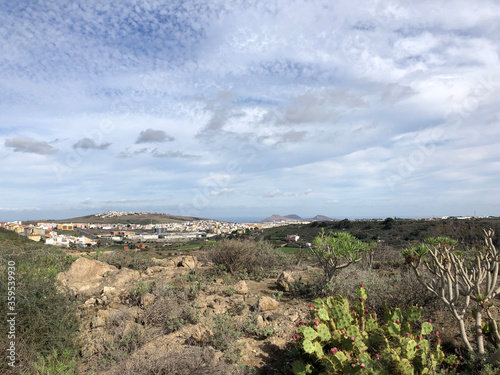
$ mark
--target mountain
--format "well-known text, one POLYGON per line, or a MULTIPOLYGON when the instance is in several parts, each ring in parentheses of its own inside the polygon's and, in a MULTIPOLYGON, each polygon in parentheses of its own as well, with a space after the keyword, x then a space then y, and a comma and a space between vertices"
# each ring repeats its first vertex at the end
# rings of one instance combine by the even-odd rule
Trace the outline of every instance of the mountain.
POLYGON ((332 221, 335 220, 331 218, 323 215, 317 215, 312 218, 308 219, 310 221, 332 221))
MULTIPOLYGON (((150 224, 156 224, 177 223, 189 221, 203 220, 203 219, 195 217, 176 216, 163 213, 135 212, 107 212, 97 214, 60 220, 50 220, 50 222, 63 223, 88 223, 111 224, 139 224, 143 225, 150 224)), ((36 222, 40 222, 44 220, 39 220, 36 222)))
POLYGON ((293 220, 297 220, 299 221, 304 220, 301 217, 295 214, 289 214, 291 215, 286 215, 283 217, 289 219, 293 220))
POLYGON ((334 219, 328 217, 323 215, 317 215, 312 218, 302 218, 299 216, 295 214, 291 214, 283 216, 282 216, 278 214, 273 214, 273 215, 269 217, 262 220, 258 221, 259 223, 280 222, 288 222, 290 223, 304 221, 333 221, 334 219))

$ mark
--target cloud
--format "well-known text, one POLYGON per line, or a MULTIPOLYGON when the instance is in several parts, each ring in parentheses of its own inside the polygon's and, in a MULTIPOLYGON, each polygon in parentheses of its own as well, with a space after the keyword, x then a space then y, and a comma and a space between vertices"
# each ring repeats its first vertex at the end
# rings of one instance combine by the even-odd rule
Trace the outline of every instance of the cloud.
POLYGON ((141 143, 164 142, 170 142, 174 141, 175 138, 168 135, 162 130, 146 129, 148 130, 142 131, 141 131, 135 143, 137 144, 141 143))
POLYGON ((262 197, 267 198, 288 197, 294 197, 305 196, 310 195, 313 191, 312 189, 308 189, 304 191, 300 192, 283 192, 279 189, 274 190, 266 192, 262 195, 262 197))
POLYGON ((89 138, 83 138, 73 145, 73 148, 78 149, 76 148, 85 149, 104 150, 108 148, 111 144, 112 143, 105 143, 98 145, 93 139, 89 138))
POLYGON ((151 154, 155 157, 160 158, 178 158, 187 159, 198 158, 201 156, 196 155, 188 154, 178 151, 160 151, 156 150, 151 154))
POLYGON ((7 139, 5 142, 5 147, 13 148, 15 152, 31 153, 35 154, 44 155, 51 155, 56 153, 58 150, 50 146, 48 142, 37 141, 33 141, 28 139, 22 138, 15 138, 11 139, 7 139))
POLYGON ((157 158, 173 158, 188 159, 199 158, 199 155, 187 154, 180 151, 165 151, 159 150, 156 148, 146 147, 136 150, 132 150, 128 148, 117 155, 118 158, 132 158, 140 155, 147 154, 157 158))
POLYGON ((211 190, 210 192, 210 196, 228 195, 234 192, 235 190, 231 188, 221 188, 223 189, 215 190, 211 190))

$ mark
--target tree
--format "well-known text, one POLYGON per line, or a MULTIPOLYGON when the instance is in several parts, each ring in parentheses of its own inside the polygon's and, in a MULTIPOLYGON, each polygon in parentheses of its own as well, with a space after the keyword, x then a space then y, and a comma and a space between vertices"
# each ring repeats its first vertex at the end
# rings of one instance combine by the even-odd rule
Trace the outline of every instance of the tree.
POLYGON ((337 270, 345 268, 354 263, 359 262, 368 251, 374 247, 375 243, 365 243, 357 239, 348 232, 341 232, 324 234, 324 229, 313 241, 312 251, 323 269, 325 278, 328 282, 332 281, 337 270))
POLYGON ((446 237, 430 238, 412 248, 404 250, 403 254, 423 285, 440 299, 451 312, 458 323, 462 339, 468 350, 474 351, 468 337, 464 321, 471 302, 476 303, 473 312, 475 316, 475 327, 474 331, 478 354, 484 354, 485 350, 484 342, 485 338, 483 331, 483 316, 487 321, 492 332, 492 339, 498 348, 500 344, 500 337, 497 325, 489 310, 495 297, 500 294, 500 285, 498 285, 498 278, 500 263, 500 255, 493 244, 492 240, 494 233, 492 229, 484 231, 486 247, 465 252, 455 250, 456 241, 446 237), (423 276, 422 268, 431 275, 431 279, 427 282, 423 276))

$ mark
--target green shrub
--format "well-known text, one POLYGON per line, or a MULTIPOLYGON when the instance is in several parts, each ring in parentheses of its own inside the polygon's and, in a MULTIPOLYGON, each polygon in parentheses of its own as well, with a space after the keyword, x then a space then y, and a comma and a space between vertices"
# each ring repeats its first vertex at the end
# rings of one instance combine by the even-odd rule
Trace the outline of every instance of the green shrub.
MULTIPOLYGON (((45 358, 45 362, 54 363, 53 353, 61 353, 57 358, 59 369, 65 366, 71 367, 79 348, 78 335, 79 321, 77 317, 77 307, 76 302, 70 294, 58 287, 56 277, 58 273, 67 270, 75 258, 67 255, 60 249, 31 242, 0 229, 0 293, 2 297, 0 305, 0 315, 7 317, 7 299, 8 282, 6 268, 9 261, 15 261, 16 302, 15 306, 16 336, 16 347, 18 363, 16 371, 32 372, 34 363, 42 364, 40 358, 45 358)), ((0 349, 6 347, 8 324, 0 324, 0 349)), ((1 361, 0 366, 0 372, 5 372, 9 370, 6 361, 1 361)))
POLYGON ((292 371, 298 375, 320 372, 327 374, 344 374, 348 373, 371 374, 424 374, 442 369, 454 373, 459 361, 455 355, 446 356, 441 349, 439 331, 434 331, 430 320, 420 324, 421 308, 409 307, 404 310, 397 308, 393 310, 387 310, 383 321, 364 307, 367 296, 363 285, 357 292, 358 302, 353 305, 345 298, 340 295, 316 300, 310 306, 311 323, 298 325, 298 334, 294 336, 301 359, 294 362, 292 371))
POLYGON ((207 257, 219 270, 221 268, 233 275, 243 278, 261 279, 263 278, 277 276, 280 271, 290 265, 291 259, 288 255, 275 248, 267 242, 254 242, 247 240, 223 240, 208 248, 207 257))

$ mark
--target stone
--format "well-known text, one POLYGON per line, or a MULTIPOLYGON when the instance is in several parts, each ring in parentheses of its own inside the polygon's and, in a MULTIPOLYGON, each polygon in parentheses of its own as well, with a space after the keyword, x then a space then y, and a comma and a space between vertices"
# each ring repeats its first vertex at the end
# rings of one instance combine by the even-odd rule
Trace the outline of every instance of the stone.
POLYGON ((258 327, 262 328, 266 325, 265 324, 263 317, 260 315, 258 315, 257 319, 257 323, 258 327))
MULTIPOLYGON (((125 287, 133 281, 140 278, 140 272, 126 268, 119 269, 106 263, 82 257, 74 262, 66 272, 62 272, 58 274, 57 278, 63 286, 73 290, 76 296, 83 299, 99 295, 104 291, 104 287, 113 287, 117 289, 125 287)), ((105 289, 110 292, 113 289, 105 289)))
POLYGON ((243 280, 241 280, 233 286, 235 293, 239 294, 243 294, 243 295, 248 293, 248 287, 245 281, 243 280))
POLYGON ((266 296, 262 296, 259 300, 257 304, 258 309, 261 311, 272 311, 277 309, 279 305, 279 302, 270 297, 266 296))
POLYGON ((150 276, 154 274, 161 273, 167 271, 167 268, 162 266, 153 266, 146 269, 146 273, 149 277, 150 276))
POLYGON ((295 282, 294 278, 292 276, 291 272, 287 271, 283 271, 278 278, 276 283, 279 290, 286 292, 289 292, 293 283, 295 282))
POLYGON ((197 324, 188 332, 188 336, 193 340, 200 344, 206 343, 213 334, 209 327, 205 325, 201 324, 197 324))
POLYGON ((178 267, 185 267, 191 269, 192 269, 196 268, 197 264, 197 260, 196 257, 192 256, 185 256, 187 257, 182 257, 178 264, 178 267))

